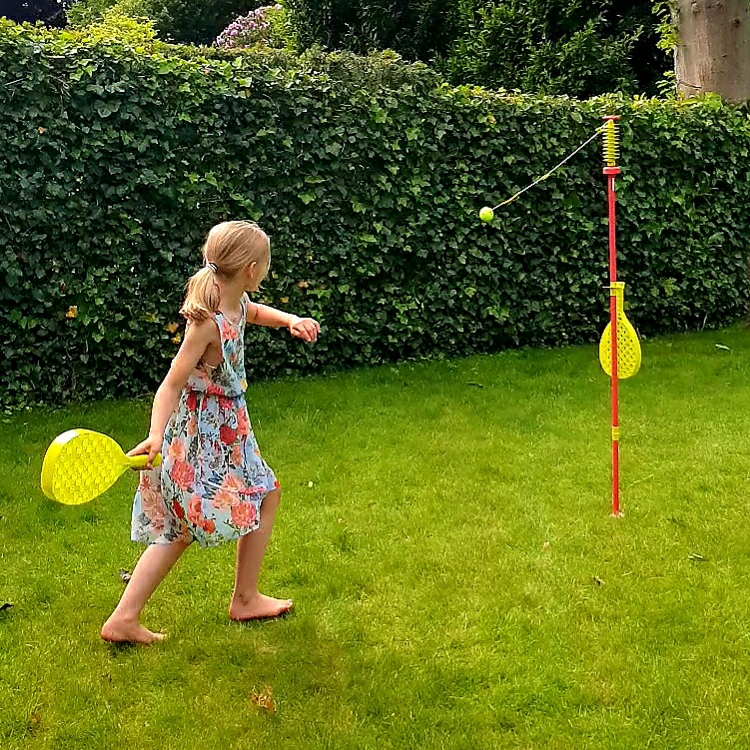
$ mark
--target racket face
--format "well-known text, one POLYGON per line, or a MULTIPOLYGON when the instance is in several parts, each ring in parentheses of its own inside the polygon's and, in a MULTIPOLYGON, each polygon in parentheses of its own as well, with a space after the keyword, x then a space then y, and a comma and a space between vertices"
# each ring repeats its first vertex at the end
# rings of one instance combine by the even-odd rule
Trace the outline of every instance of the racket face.
MULTIPOLYGON (((642 357, 640 343, 634 328, 627 318, 623 315, 617 315, 617 350, 618 380, 632 377, 639 371, 642 357)), ((599 353, 601 365, 607 375, 611 376, 611 324, 608 324, 600 341, 599 353)))
POLYGON ((112 438, 92 431, 76 429, 62 434, 51 444, 45 456, 42 471, 42 489, 48 497, 64 504, 74 505, 88 502, 108 490, 128 467, 127 459, 119 445, 112 438))

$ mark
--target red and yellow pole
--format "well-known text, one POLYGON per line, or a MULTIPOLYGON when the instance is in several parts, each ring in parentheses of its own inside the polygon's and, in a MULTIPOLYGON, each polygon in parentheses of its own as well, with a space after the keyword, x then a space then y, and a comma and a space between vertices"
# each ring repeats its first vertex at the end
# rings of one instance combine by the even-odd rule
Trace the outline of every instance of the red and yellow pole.
POLYGON ((619 148, 618 121, 620 117, 615 114, 604 117, 603 135, 604 139, 604 163, 603 173, 607 178, 608 206, 610 321, 600 341, 600 361, 611 382, 611 441, 612 463, 612 514, 618 517, 622 515, 620 504, 620 457, 619 448, 620 434, 619 411, 619 380, 634 376, 641 364, 641 351, 636 332, 624 314, 624 284, 617 281, 616 208, 616 192, 615 177, 621 173, 617 163, 619 148))
POLYGON ((617 123, 619 116, 605 116, 604 149, 605 165, 602 171, 607 178, 608 208, 609 249, 610 306, 611 345, 611 408, 612 428, 611 437, 612 459, 612 512, 614 516, 620 516, 619 460, 619 401, 617 355, 617 311, 615 291, 617 280, 616 217, 616 194, 615 177, 620 174, 620 168, 616 165, 618 150, 617 123))

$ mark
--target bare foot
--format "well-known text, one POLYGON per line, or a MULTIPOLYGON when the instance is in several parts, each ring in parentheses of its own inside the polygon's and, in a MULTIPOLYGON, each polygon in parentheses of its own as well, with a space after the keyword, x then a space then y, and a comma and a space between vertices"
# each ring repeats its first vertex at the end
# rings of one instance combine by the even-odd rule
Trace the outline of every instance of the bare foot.
POLYGON ((104 625, 101 631, 101 637, 106 641, 114 643, 128 643, 148 645, 164 640, 166 636, 161 633, 157 633, 150 631, 141 625, 137 621, 117 620, 110 618, 104 625))
POLYGON ((292 609, 293 605, 292 599, 277 599, 258 593, 251 595, 235 594, 229 608, 229 618, 236 621, 243 621, 271 619, 285 615, 292 609))

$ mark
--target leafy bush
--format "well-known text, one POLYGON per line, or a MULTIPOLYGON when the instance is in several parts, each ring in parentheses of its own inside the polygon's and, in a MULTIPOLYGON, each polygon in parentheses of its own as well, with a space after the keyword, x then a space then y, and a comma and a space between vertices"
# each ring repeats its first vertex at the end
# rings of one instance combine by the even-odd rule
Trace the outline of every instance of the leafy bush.
POLYGON ((266 46, 282 49, 287 48, 293 50, 297 45, 287 17, 286 11, 282 5, 277 4, 273 6, 263 6, 249 13, 234 20, 217 38, 215 42, 217 46, 229 49, 236 48, 249 48, 257 45, 266 46))
POLYGON ((119 2, 105 11, 101 19, 87 27, 86 32, 90 39, 113 39, 132 46, 137 47, 150 44, 156 40, 156 31, 154 22, 145 17, 140 17, 127 7, 126 2, 119 2))
POLYGON ((497 88, 520 89, 529 93, 565 94, 585 97, 617 90, 630 93, 656 93, 656 86, 668 64, 658 49, 658 21, 652 13, 652 0, 443 0, 288 0, 303 45, 320 44, 329 48, 365 52, 372 49, 391 48, 407 58, 432 63, 455 84, 469 83, 497 88))
POLYGON ((447 52, 457 33, 454 27, 456 0, 285 0, 303 46, 321 45, 331 49, 344 49, 363 54, 376 49, 392 49, 409 59, 428 62, 437 55, 447 52))
POLYGON ((72 4, 67 13, 69 28, 80 30, 95 24, 101 23, 107 14, 112 12, 134 18, 148 18, 152 20, 151 16, 153 9, 149 0, 79 0, 72 4))
POLYGON ((541 11, 539 2, 527 3, 491 5, 478 9, 476 24, 468 24, 468 31, 458 39, 441 67, 451 79, 476 84, 550 94, 564 94, 587 97, 609 91, 636 92, 638 84, 630 64, 633 48, 643 30, 637 28, 611 37, 606 34, 604 17, 600 16, 583 21, 579 3, 568 3, 568 11, 572 17, 556 19, 554 24, 541 11))
POLYGON ((144 17, 153 21, 161 39, 177 42, 208 45, 212 43, 218 34, 235 18, 265 4, 264 0, 203 0, 197 3, 192 0, 77 0, 67 13, 72 28, 84 28, 94 23, 100 22, 106 11, 115 4, 121 5, 124 13, 138 18, 144 17))
POLYGON ((493 226, 477 221, 478 208, 498 202, 549 169, 593 132, 605 111, 623 114, 623 174, 619 184, 620 263, 630 315, 643 334, 719 326, 741 319, 746 308, 750 193, 748 111, 711 98, 693 103, 607 97, 588 101, 491 93, 477 88, 443 86, 426 67, 407 65, 391 55, 362 58, 314 53, 298 58, 275 49, 254 53, 157 47, 141 55, 125 44, 0 24, 0 340, 5 359, 1 405, 132 394, 152 387, 163 376, 180 334, 179 308, 185 279, 199 264, 199 246, 209 226, 223 218, 252 217, 272 234, 273 266, 263 294, 267 303, 321 318, 324 334, 314 347, 302 346, 277 332, 253 329, 248 338, 248 370, 255 377, 399 360, 595 341, 606 323, 606 201, 600 154, 593 144, 554 176, 499 212, 493 226))

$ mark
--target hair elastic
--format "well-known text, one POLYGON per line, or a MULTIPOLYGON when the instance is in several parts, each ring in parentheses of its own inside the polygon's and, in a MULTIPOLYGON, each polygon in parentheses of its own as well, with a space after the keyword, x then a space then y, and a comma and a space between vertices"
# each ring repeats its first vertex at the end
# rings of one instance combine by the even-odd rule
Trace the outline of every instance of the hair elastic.
POLYGON ((206 267, 210 269, 214 274, 218 273, 218 267, 215 263, 207 261, 206 262, 206 267))

